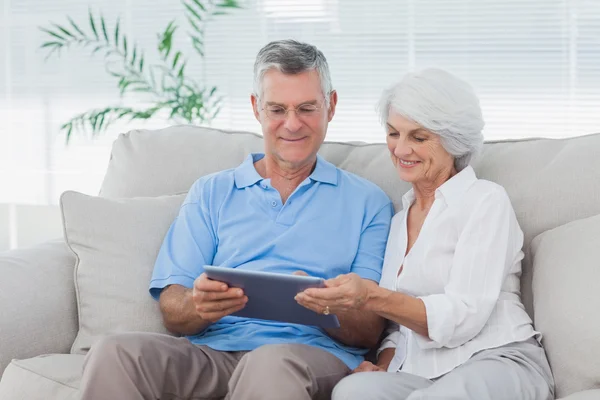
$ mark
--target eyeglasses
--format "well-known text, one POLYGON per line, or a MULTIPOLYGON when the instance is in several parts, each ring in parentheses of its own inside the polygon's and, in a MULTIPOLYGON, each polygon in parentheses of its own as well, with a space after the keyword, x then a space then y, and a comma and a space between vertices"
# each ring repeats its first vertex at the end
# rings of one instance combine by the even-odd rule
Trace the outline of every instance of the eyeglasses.
POLYGON ((314 116, 318 114, 323 107, 323 105, 319 107, 313 104, 302 104, 295 108, 287 109, 281 106, 275 105, 268 106, 262 109, 265 111, 267 118, 278 121, 285 120, 289 111, 294 111, 299 118, 309 118, 314 116))

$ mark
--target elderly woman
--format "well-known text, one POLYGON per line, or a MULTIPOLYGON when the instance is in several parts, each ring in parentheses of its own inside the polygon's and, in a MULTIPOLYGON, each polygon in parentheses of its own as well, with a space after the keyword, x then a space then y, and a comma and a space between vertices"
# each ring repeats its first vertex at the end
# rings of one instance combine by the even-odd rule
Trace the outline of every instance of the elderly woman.
POLYGON ((327 282, 327 288, 307 290, 296 297, 299 303, 318 312, 333 313, 352 309, 369 310, 389 320, 391 329, 379 348, 377 364, 365 362, 335 387, 333 400, 469 399, 538 400, 554 399, 553 378, 539 338, 520 300, 520 282, 523 236, 506 191, 495 183, 477 178, 469 163, 482 147, 483 139, 481 131, 484 125, 478 100, 469 84, 442 70, 428 69, 408 76, 383 94, 380 106, 382 120, 386 127, 389 152, 399 178, 412 184, 412 188, 402 199, 403 209, 393 217, 380 285, 352 274, 340 276, 327 282))

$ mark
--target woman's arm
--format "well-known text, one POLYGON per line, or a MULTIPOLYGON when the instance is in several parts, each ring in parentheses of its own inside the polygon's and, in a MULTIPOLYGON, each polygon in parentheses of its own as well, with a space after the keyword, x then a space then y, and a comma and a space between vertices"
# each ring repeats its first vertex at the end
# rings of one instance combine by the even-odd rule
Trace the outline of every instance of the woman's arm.
POLYGON ((455 248, 447 283, 442 293, 416 297, 378 287, 365 285, 359 277, 354 277, 348 284, 338 287, 334 284, 324 289, 308 289, 304 292, 308 306, 318 312, 328 305, 332 312, 337 309, 357 308, 370 310, 418 333, 416 342, 423 348, 458 347, 475 337, 486 324, 497 302, 508 272, 518 260, 523 241, 523 236, 506 192, 501 189, 491 191, 470 211, 455 248))
POLYGON ((383 370, 387 371, 388 368, 395 354, 396 349, 394 348, 386 348, 380 353, 378 357, 376 366, 382 369, 383 370))
POLYGON ((407 328, 425 337, 429 337, 428 328, 427 314, 424 302, 420 299, 400 292, 391 291, 377 286, 370 291, 369 297, 365 304, 365 309, 372 311, 383 317, 407 328))

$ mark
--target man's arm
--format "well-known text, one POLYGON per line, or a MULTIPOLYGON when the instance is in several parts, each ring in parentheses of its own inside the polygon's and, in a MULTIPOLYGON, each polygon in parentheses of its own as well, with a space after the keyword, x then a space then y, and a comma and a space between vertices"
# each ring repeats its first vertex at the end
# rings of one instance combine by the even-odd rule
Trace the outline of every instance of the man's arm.
POLYGON ((186 288, 180 285, 170 285, 161 292, 159 303, 164 325, 171 333, 182 335, 193 335, 198 333, 205 329, 212 322, 202 319, 198 314, 192 298, 193 289, 186 288))
POLYGON ((355 310, 349 310, 336 313, 340 323, 340 328, 332 329, 326 329, 327 333, 334 338, 347 345, 357 347, 372 348, 377 346, 380 337, 385 327, 385 320, 381 317, 374 313, 369 311, 355 310))
POLYGON ((244 308, 248 299, 240 288, 229 288, 225 283, 208 279, 204 273, 194 281, 193 289, 175 284, 169 286, 162 290, 159 301, 165 327, 173 333, 183 335, 193 335, 203 331, 206 327, 224 317, 244 308))
MULTIPOLYGON (((364 278, 366 285, 376 285, 379 279, 393 211, 393 206, 389 203, 378 211, 361 235, 358 251, 351 270, 364 278)), ((345 344, 353 346, 371 348, 377 345, 385 326, 385 319, 368 310, 354 308, 354 309, 337 310, 336 314, 340 322, 341 328, 326 330, 330 335, 345 344)), ((344 282, 335 282, 336 285, 344 282)))

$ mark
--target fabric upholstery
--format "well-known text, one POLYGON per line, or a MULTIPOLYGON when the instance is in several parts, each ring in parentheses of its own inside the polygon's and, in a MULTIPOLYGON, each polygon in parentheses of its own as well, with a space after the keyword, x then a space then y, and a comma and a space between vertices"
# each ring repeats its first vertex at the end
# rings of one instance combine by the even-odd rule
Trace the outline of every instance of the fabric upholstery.
POLYGON ((45 353, 57 352, 68 352, 77 331, 77 315, 73 279, 74 257, 62 240, 57 240, 26 248, 18 249, 0 253, 0 375, 13 358, 26 358, 45 353))
MULTIPOLYGON (((493 181, 505 187, 510 197, 525 235, 525 254, 522 294, 527 310, 532 314, 530 241, 539 234, 573 220, 600 214, 600 158, 598 154, 600 147, 600 134, 566 139, 534 139, 485 143, 481 158, 473 165, 479 177, 493 181)), ((199 176, 239 165, 250 151, 262 151, 262 136, 246 132, 229 132, 184 125, 154 131, 138 130, 121 135, 114 144, 112 155, 101 190, 101 196, 113 197, 157 196, 186 191, 199 176)), ((399 180, 390 160, 386 144, 344 143, 324 143, 320 152, 327 160, 340 167, 364 177, 379 185, 391 198, 397 209, 401 206, 401 197, 411 186, 399 180)), ((380 140, 384 140, 383 129, 380 140)))
MULTIPOLYGON (((89 300, 80 297, 81 333, 72 350, 82 352, 92 344, 96 332, 107 333, 106 329, 161 331, 160 314, 148 295, 145 279, 149 279, 153 261, 152 248, 158 249, 163 234, 176 214, 180 200, 172 199, 171 215, 158 203, 171 204, 167 198, 126 200, 122 198, 172 195, 186 191, 202 175, 237 166, 249 152, 262 151, 262 137, 246 132, 235 133, 190 126, 178 126, 156 131, 140 130, 121 135, 115 143, 99 198, 85 198, 75 194, 65 196, 74 206, 65 210, 66 234, 82 268, 81 293, 91 293, 89 300), (147 299, 150 303, 133 305, 113 296, 123 288, 116 277, 130 274, 142 277, 133 279, 139 286, 126 285, 135 299, 147 299), (133 259, 123 259, 123 252, 132 248, 141 249, 133 259), (116 272, 135 264, 139 271, 116 272), (150 214, 156 220, 147 225, 150 214), (117 302, 120 313, 113 313, 117 302)), ((592 315, 598 303, 587 285, 595 280, 583 280, 597 257, 587 248, 591 222, 573 223, 580 238, 571 240, 567 223, 600 214, 600 134, 568 139, 537 139, 485 143, 482 157, 473 165, 478 176, 502 184, 509 194, 525 235, 525 259, 522 293, 528 311, 532 312, 535 293, 536 328, 544 333, 547 353, 557 378, 559 394, 565 400, 600 400, 600 390, 575 391, 596 386, 593 375, 598 376, 599 346, 579 346, 579 334, 583 343, 594 343, 593 334, 599 331, 592 315), (531 289, 532 259, 529 245, 533 237, 557 227, 536 239, 534 293, 531 289), (568 316, 564 310, 587 300, 585 320, 579 312, 568 316), (572 366, 581 361, 581 366, 565 373, 556 361, 572 366), (577 272, 566 277, 557 268, 565 265, 577 272), (567 335, 564 330, 580 323, 567 335), (552 270, 561 277, 552 277, 552 270)), ((66 352, 75 335, 76 315, 72 275, 75 258, 60 243, 31 253, 0 253, 0 304, 14 304, 15 297, 26 303, 0 316, 0 370, 13 357, 24 358, 47 352, 66 352)), ((76 393, 83 355, 54 355, 12 362, 0 384, 0 399, 77 399, 76 393)), ((375 182, 391 197, 397 208, 401 203, 401 197, 411 186, 398 180, 384 144, 344 143, 325 143, 320 153, 332 163, 375 182)))
POLYGON ((600 280, 600 215, 585 219, 574 221, 543 233, 534 239, 532 245, 533 263, 533 287, 536 328, 544 334, 543 342, 556 382, 556 392, 559 397, 586 389, 600 388, 600 357, 598 353, 600 346, 600 318, 597 313, 600 308, 600 297, 598 287, 600 280))
POLYGON ((598 390, 589 390, 575 393, 566 397, 561 398, 558 400, 599 400, 600 398, 600 389, 598 390))
POLYGON ((79 316, 79 331, 71 349, 72 353, 85 353, 96 340, 109 333, 129 331, 142 331, 166 333, 157 303, 149 295, 148 288, 155 260, 164 237, 170 225, 175 218, 185 194, 152 198, 111 199, 89 196, 74 192, 65 192, 61 198, 61 206, 64 220, 65 236, 67 243, 77 258, 75 269, 75 283, 79 316))
POLYGON ((81 355, 53 354, 40 356, 23 360, 15 360, 8 366, 0 383, 0 399, 5 400, 80 400, 78 391, 83 363, 85 357, 81 355))

